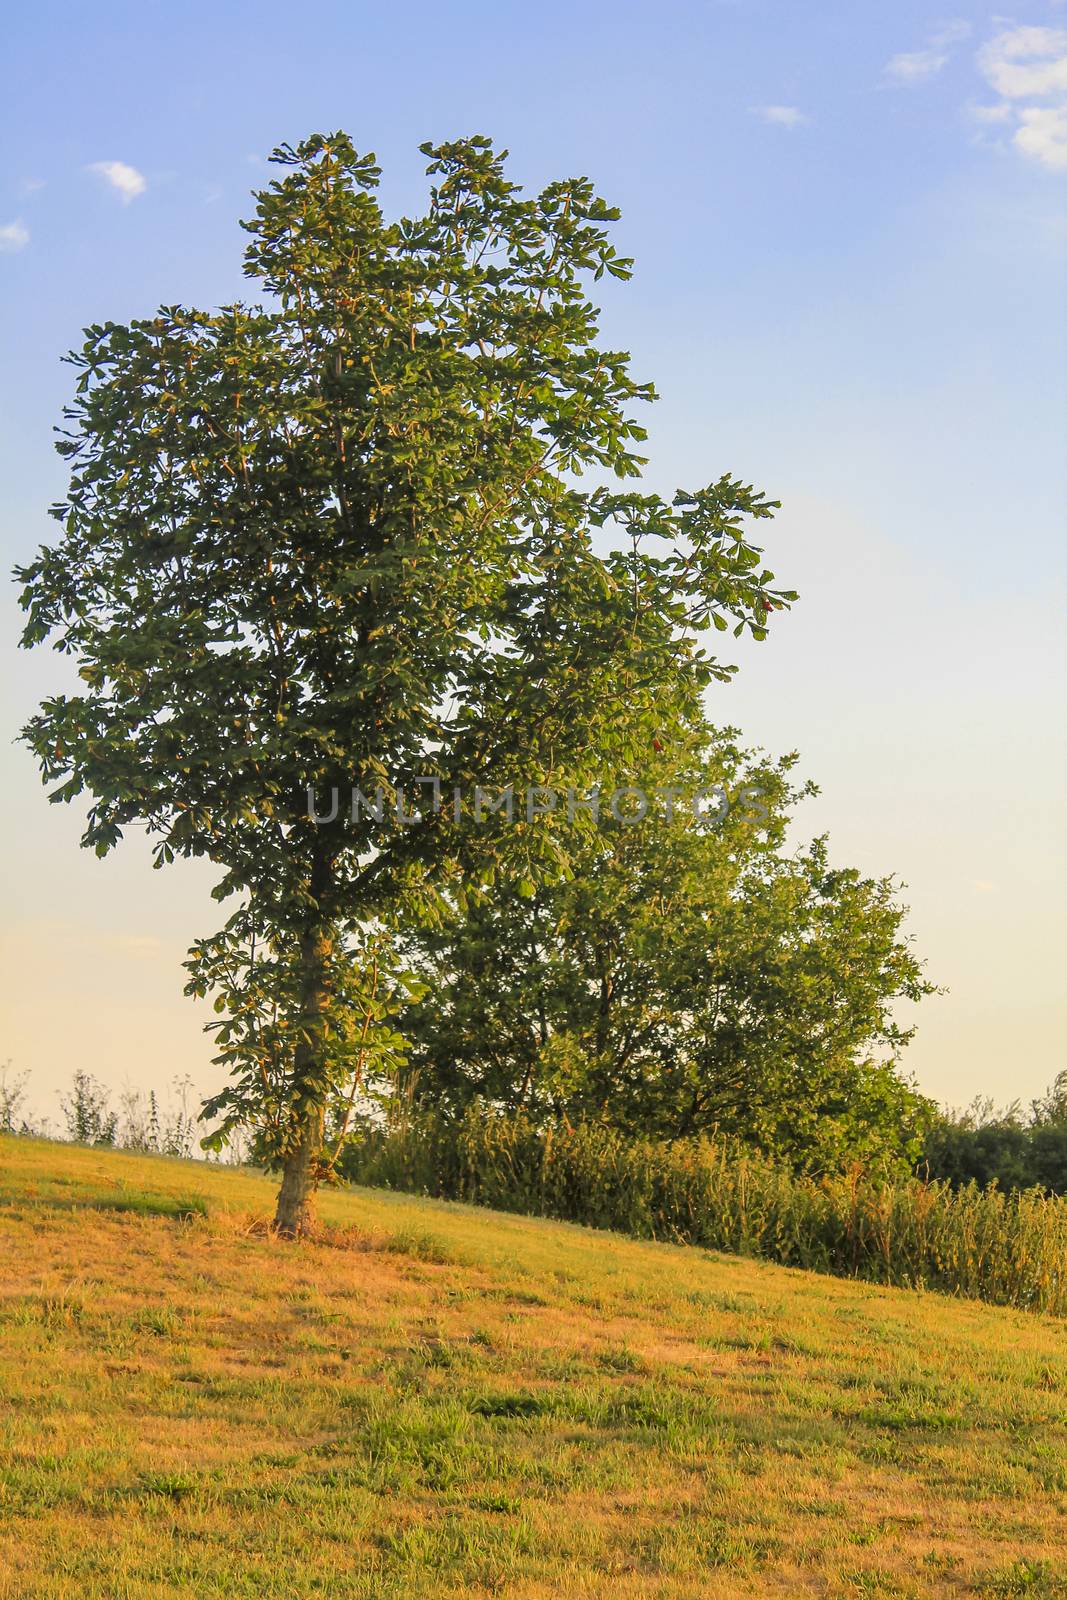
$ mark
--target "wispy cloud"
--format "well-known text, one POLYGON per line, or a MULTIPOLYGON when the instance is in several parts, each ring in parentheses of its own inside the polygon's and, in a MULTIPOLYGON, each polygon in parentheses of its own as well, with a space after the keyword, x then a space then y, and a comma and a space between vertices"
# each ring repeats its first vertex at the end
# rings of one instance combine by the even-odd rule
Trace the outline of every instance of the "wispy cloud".
POLYGON ((1054 170, 1067 170, 1067 30, 1038 26, 1018 26, 1001 31, 978 52, 977 67, 993 90, 1002 97, 996 106, 977 108, 982 120, 1016 124, 1011 143, 1021 154, 1054 170))
POLYGON ((19 218, 9 223, 0 227, 0 251, 7 253, 14 253, 22 250, 30 241, 30 232, 19 218))
POLYGON ((919 84, 938 74, 950 59, 953 47, 967 38, 970 32, 970 24, 959 18, 948 23, 930 35, 924 47, 915 51, 898 53, 890 59, 885 68, 885 76, 888 81, 901 87, 919 84))
POLYGON ((143 175, 134 167, 124 162, 111 160, 91 163, 87 169, 105 179, 118 193, 123 203, 127 204, 145 191, 147 184, 143 175))
POLYGON ((973 105, 968 108, 968 113, 973 120, 982 123, 991 124, 1002 123, 1011 119, 1012 109, 1007 103, 1003 102, 998 104, 988 105, 973 105))
POLYGON ((770 124, 792 129, 809 122, 810 118, 798 108, 785 105, 764 105, 750 108, 751 112, 770 124))
POLYGON ((948 55, 932 50, 925 50, 916 52, 896 54, 887 64, 885 70, 886 77, 895 83, 907 85, 921 82, 937 74, 947 62, 948 55))
POLYGON ((962 42, 971 36, 972 28, 971 23, 964 19, 957 18, 946 23, 932 35, 932 42, 935 47, 942 48, 949 47, 962 42))

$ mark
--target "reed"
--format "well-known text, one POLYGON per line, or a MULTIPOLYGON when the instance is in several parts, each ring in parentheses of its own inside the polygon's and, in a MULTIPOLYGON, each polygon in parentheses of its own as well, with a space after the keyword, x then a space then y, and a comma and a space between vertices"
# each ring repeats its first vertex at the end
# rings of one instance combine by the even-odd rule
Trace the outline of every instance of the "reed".
POLYGON ((671 1143, 626 1137, 598 1125, 535 1127, 522 1115, 502 1116, 479 1106, 456 1123, 428 1114, 407 1114, 384 1127, 365 1129, 345 1153, 344 1175, 352 1181, 621 1231, 634 1237, 673 1241, 886 1284, 930 1289, 1061 1316, 1067 1312, 1067 1200, 1035 1190, 1014 1192, 909 1179, 886 1180, 858 1168, 820 1178, 798 1175, 770 1157, 704 1138, 671 1143))

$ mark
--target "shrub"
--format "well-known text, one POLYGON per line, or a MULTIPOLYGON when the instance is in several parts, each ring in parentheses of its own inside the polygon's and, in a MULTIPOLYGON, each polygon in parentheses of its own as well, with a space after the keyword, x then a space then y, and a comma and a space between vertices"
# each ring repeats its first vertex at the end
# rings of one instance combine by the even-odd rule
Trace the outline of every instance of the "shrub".
POLYGON ((1037 1311, 1067 1313, 1067 1202, 1034 1190, 1007 1194, 994 1187, 878 1178, 859 1169, 819 1178, 794 1173, 771 1158, 707 1138, 667 1142, 628 1138, 596 1124, 555 1125, 540 1131, 521 1115, 507 1117, 474 1106, 456 1123, 431 1114, 409 1115, 387 1127, 365 1129, 344 1153, 341 1169, 350 1180, 612 1229, 638 1237, 673 1241, 763 1258, 791 1266, 863 1278, 880 1283, 933 1289, 1037 1311))

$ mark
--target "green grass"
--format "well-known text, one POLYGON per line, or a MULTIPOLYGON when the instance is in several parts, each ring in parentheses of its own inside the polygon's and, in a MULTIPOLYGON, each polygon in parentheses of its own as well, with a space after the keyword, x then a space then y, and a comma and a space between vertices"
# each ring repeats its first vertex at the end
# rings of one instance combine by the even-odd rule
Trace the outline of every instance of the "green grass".
POLYGON ((714 1253, 367 1189, 326 1194, 321 1237, 295 1246, 265 1234, 274 1185, 252 1173, 28 1140, 0 1139, 0 1596, 31 1600, 126 1600, 252 1596, 259 1600, 440 1600, 447 1596, 579 1597, 888 1596, 1067 1596, 1067 1328, 1052 1317, 792 1270, 714 1253))

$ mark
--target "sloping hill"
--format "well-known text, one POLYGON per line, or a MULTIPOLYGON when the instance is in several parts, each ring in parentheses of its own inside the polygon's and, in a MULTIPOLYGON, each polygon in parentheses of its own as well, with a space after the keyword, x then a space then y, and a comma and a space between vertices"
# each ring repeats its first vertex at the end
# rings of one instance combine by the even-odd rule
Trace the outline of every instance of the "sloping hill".
POLYGON ((295 1246, 263 1235, 274 1186, 254 1174, 27 1140, 0 1139, 0 1596, 68 1600, 195 1596, 417 1600, 443 1596, 596 1597, 1067 1595, 1067 1327, 1049 1318, 834 1279, 554 1224, 362 1189, 325 1196, 326 1238, 295 1246))

